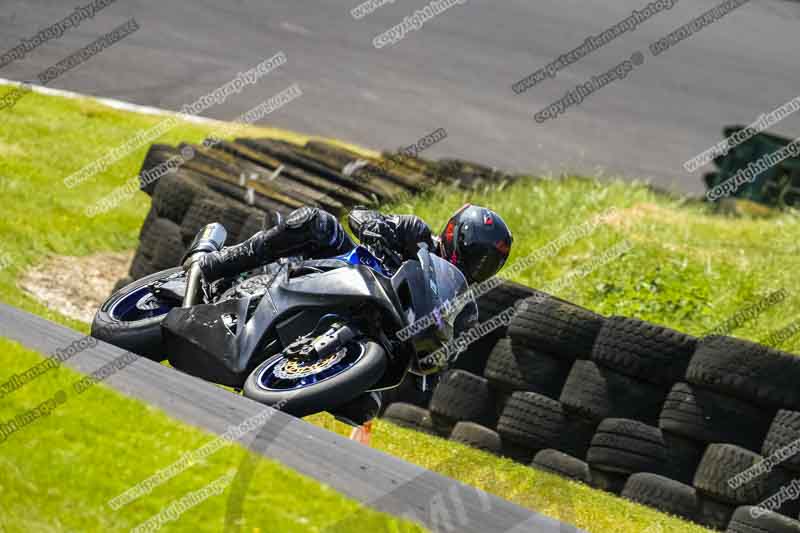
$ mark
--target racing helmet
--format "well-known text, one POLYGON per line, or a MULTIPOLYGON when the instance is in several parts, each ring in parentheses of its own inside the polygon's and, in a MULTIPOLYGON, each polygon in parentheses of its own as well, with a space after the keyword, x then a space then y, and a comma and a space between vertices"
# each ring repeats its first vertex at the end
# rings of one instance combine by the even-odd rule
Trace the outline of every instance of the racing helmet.
POLYGON ((481 282, 496 274, 503 266, 510 253, 513 237, 505 222, 498 214, 487 208, 466 204, 449 219, 439 237, 439 243, 443 257, 459 268, 470 282, 481 282))

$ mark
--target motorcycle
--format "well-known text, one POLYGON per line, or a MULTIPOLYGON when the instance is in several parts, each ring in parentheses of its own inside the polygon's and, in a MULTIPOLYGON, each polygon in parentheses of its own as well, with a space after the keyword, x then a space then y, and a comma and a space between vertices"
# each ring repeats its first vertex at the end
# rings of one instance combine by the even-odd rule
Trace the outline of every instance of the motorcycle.
POLYGON ((423 377, 442 370, 442 363, 430 364, 425 356, 444 348, 464 327, 477 319, 477 306, 463 274, 455 266, 433 254, 422 243, 415 260, 392 261, 394 267, 387 266, 391 251, 358 245, 348 253, 328 259, 289 258, 206 285, 194 260, 200 255, 222 249, 227 235, 223 225, 210 223, 197 234, 183 261, 191 268, 177 267, 149 275, 118 290, 98 309, 92 325, 92 336, 157 361, 166 359, 176 369, 241 392, 247 397, 299 417, 340 407, 366 392, 387 390, 398 386, 409 372, 423 377), (426 328, 409 336, 397 333, 426 316, 426 328))

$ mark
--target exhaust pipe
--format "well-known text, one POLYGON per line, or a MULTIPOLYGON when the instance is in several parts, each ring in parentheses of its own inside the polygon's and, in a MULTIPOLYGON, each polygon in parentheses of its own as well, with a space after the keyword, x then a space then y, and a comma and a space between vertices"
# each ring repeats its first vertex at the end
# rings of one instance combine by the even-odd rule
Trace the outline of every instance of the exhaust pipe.
POLYGON ((181 263, 186 265, 188 261, 191 265, 187 277, 187 286, 182 306, 189 307, 195 305, 201 284, 201 272, 196 260, 201 255, 221 250, 227 237, 227 232, 222 224, 217 223, 213 223, 206 226, 198 232, 188 250, 184 256, 181 263))

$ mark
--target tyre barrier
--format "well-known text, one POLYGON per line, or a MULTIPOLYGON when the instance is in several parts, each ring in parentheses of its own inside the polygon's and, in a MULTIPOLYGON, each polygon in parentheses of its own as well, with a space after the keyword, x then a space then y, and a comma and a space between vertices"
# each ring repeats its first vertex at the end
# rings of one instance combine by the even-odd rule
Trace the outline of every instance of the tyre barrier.
MULTIPOLYGON (((160 270, 176 266, 197 231, 210 222, 221 222, 228 231, 228 245, 241 242, 258 231, 277 222, 278 218, 301 206, 320 207, 338 216, 354 205, 375 205, 421 191, 437 183, 448 183, 471 187, 513 179, 513 176, 475 164, 453 159, 436 162, 388 152, 379 159, 367 157, 323 141, 309 141, 303 146, 277 140, 238 138, 232 141, 206 141, 201 144, 182 143, 175 147, 161 144, 153 144, 145 157, 140 173, 141 189, 152 197, 152 204, 140 234, 140 241, 128 277, 136 279, 160 270)), ((483 368, 472 368, 479 374, 483 368)))
POLYGON ((434 388, 431 418, 439 418, 438 435, 510 458, 545 472, 574 480, 717 530, 733 533, 800 533, 800 369, 800 357, 733 337, 712 336, 697 338, 652 323, 624 317, 604 317, 557 298, 533 300, 536 290, 504 282, 501 289, 477 299, 482 321, 528 297, 532 304, 514 317, 507 328, 478 348, 473 344, 462 356, 469 354, 469 369, 459 369, 454 385, 448 380, 443 394, 434 388), (493 408, 498 415, 491 425, 493 408))

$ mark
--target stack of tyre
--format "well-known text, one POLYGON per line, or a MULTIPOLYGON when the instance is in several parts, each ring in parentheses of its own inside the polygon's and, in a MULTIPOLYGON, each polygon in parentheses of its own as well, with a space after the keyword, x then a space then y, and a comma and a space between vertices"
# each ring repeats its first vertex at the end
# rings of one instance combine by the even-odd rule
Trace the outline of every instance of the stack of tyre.
POLYGON ((338 215, 353 205, 375 205, 423 190, 435 183, 443 182, 471 186, 510 179, 506 174, 463 161, 451 160, 438 163, 398 154, 385 154, 386 159, 369 159, 347 149, 320 141, 309 141, 303 146, 275 140, 239 138, 233 141, 217 141, 202 145, 182 143, 175 147, 157 144, 151 146, 143 163, 140 175, 143 190, 152 196, 152 207, 141 230, 140 243, 127 277, 118 282, 118 286, 160 270, 176 266, 196 232, 210 222, 222 222, 228 231, 228 243, 240 242, 262 228, 275 222, 278 214, 285 214, 301 206, 318 207, 338 215))
MULTIPOLYGON (((564 301, 534 295, 520 302, 511 297, 505 305, 516 305, 518 310, 505 333, 489 351, 482 373, 460 369, 449 372, 435 389, 427 410, 417 407, 413 424, 428 432, 444 436, 622 496, 715 529, 737 532, 799 532, 800 490, 800 358, 747 341, 717 335, 700 339, 658 325, 627 317, 604 317, 564 301), (772 495, 779 495, 780 503, 754 508, 772 495)), ((386 413, 394 417, 392 405, 386 413)))
POLYGON ((228 231, 228 242, 233 243, 241 241, 263 228, 274 214, 239 201, 233 196, 220 194, 190 174, 179 171, 160 178, 152 192, 151 208, 140 230, 140 242, 132 262, 128 277, 118 281, 118 287, 157 271, 177 266, 196 233, 209 222, 222 222, 228 231))
MULTIPOLYGON (((507 327, 501 327, 472 344, 458 358, 451 371, 438 378, 429 378, 425 381, 410 375, 399 388, 385 393, 383 418, 399 425, 446 437, 452 436, 456 440, 489 451, 499 452, 501 445, 505 453, 514 455, 513 445, 502 446, 494 429, 506 395, 490 386, 484 375, 489 356, 499 343, 505 342, 507 327)), ((516 283, 505 281, 477 299, 481 321, 489 319, 510 306, 536 293, 533 289, 516 283)))

